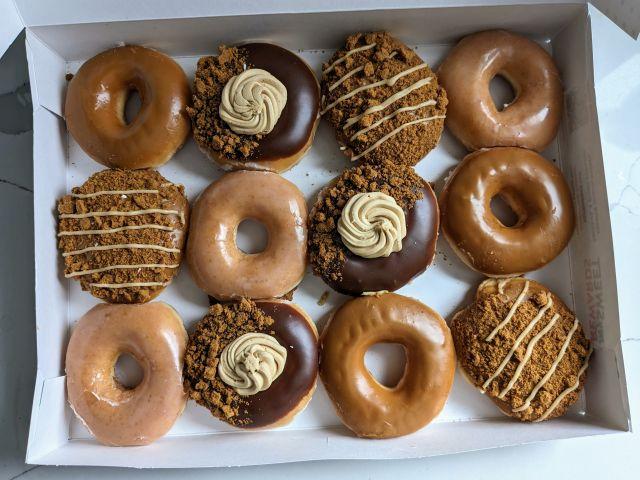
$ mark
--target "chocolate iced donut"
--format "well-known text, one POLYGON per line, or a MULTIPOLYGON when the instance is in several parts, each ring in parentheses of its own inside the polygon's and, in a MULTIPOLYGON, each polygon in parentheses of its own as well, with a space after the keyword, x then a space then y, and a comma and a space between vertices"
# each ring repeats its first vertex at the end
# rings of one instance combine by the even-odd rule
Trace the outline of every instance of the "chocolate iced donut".
POLYGON ((300 307, 290 302, 275 300, 253 302, 245 298, 236 303, 211 305, 207 315, 197 324, 188 344, 185 359, 184 385, 191 399, 210 410, 212 415, 236 427, 243 428, 265 428, 285 425, 307 405, 315 389, 318 369, 318 336, 314 323, 300 307))
POLYGON ((392 293, 360 297, 346 302, 333 313, 321 336, 320 376, 339 416, 345 425, 362 438, 390 438, 409 434, 425 426, 435 418, 443 408, 453 383, 455 368, 455 353, 449 329, 440 315, 417 300, 392 293), (395 387, 382 386, 365 367, 364 356, 368 349, 375 344, 384 342, 402 344, 406 355, 406 363, 403 375, 395 387))
POLYGON ((449 177, 439 199, 443 234, 460 259, 471 268, 487 275, 496 277, 516 275, 541 268, 561 253, 571 238, 574 227, 574 210, 569 188, 560 170, 552 163, 533 151, 512 147, 504 147, 478 151, 466 156, 449 177), (518 218, 514 226, 506 226, 496 217, 491 208, 491 200, 496 196, 501 197, 510 207, 518 218))
POLYGON ((380 166, 364 165, 347 170, 320 192, 309 217, 309 244, 310 260, 315 274, 321 276, 326 283, 338 292, 350 295, 359 295, 364 292, 392 291, 397 290, 425 270, 433 261, 439 225, 439 212, 435 195, 429 184, 416 174, 412 168, 385 161, 380 166), (354 243, 372 245, 378 250, 370 254, 354 243), (344 228, 346 217, 357 217, 346 223, 355 223, 355 228, 344 228), (399 217, 389 209, 401 210, 399 217))
POLYGON ((452 132, 470 151, 482 148, 502 146, 515 146, 541 151, 556 137, 561 118, 563 105, 563 89, 559 72, 551 56, 536 43, 523 37, 504 30, 492 30, 472 34, 462 39, 451 51, 438 70, 440 80, 450 96, 446 125, 452 132), (489 90, 491 80, 496 76, 500 76, 510 83, 515 93, 515 99, 502 109, 497 110, 489 90))
POLYGON ((193 107, 189 109, 193 127, 194 138, 202 151, 225 169, 243 169, 282 172, 296 164, 311 146, 318 122, 320 97, 318 83, 313 72, 301 58, 284 48, 269 43, 248 43, 233 47, 220 46, 220 55, 204 57, 199 60, 194 86, 193 107))

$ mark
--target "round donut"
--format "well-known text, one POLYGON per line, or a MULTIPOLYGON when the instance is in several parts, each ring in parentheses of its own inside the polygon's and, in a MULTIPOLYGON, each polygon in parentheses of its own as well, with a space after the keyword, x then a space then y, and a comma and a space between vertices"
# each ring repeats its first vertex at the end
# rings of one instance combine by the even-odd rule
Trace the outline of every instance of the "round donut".
POLYGON ((463 38, 452 50, 441 65, 438 71, 440 81, 449 94, 449 102, 446 124, 453 134, 471 151, 486 147, 515 146, 541 151, 553 140, 557 133, 563 109, 563 89, 559 72, 551 56, 538 44, 521 36, 502 30, 493 30, 476 33, 463 38), (515 99, 501 110, 497 110, 489 90, 491 80, 497 76, 504 78, 511 86, 515 94, 515 99))
POLYGON ((161 301, 142 305, 119 305, 99 304, 87 312, 74 327, 66 354, 66 367, 68 399, 73 410, 97 440, 106 445, 121 446, 147 445, 165 434, 183 411, 187 398, 182 386, 182 364, 187 341, 187 334, 177 313, 173 308, 161 301), (135 358, 143 371, 143 379, 135 388, 126 388, 118 382, 114 375, 114 367, 121 354, 129 354, 135 358))
POLYGON ((302 308, 290 302, 279 300, 257 301, 242 299, 238 302, 211 305, 208 313, 196 326, 188 344, 185 360, 185 387, 191 399, 210 410, 212 415, 236 427, 249 429, 278 427, 289 423, 309 402, 315 389, 318 370, 318 335, 314 323, 302 308), (238 360, 231 372, 236 372, 240 369, 248 379, 242 387, 235 384, 224 374, 229 368, 227 350, 241 344, 231 357, 238 360), (260 337, 257 343, 243 342, 244 338, 256 338, 256 333, 260 337), (275 374, 273 368, 274 355, 279 355, 275 362, 279 367, 275 374))
POLYGON ((103 52, 85 62, 73 77, 68 86, 64 111, 68 130, 83 150, 96 161, 110 168, 137 169, 157 167, 167 162, 184 143, 190 131, 190 124, 186 109, 189 102, 190 88, 186 75, 178 64, 169 57, 157 51, 139 46, 128 45, 103 52), (141 107, 134 119, 127 123, 124 115, 127 98, 132 91, 137 91, 141 99, 141 107))
MULTIPOLYGON (((393 291, 400 288, 422 273, 432 262, 434 258, 439 225, 439 212, 436 197, 430 185, 419 176, 411 167, 384 161, 379 165, 360 165, 345 171, 320 192, 309 216, 309 244, 310 260, 314 273, 319 276, 333 289, 344 294, 356 296, 366 292, 393 291), (407 234, 402 240, 401 248, 385 256, 367 258, 351 251, 342 238, 338 227, 348 202, 358 194, 365 194, 381 192, 392 197, 404 213, 407 234)), ((384 228, 380 219, 372 218, 369 225, 381 237, 384 228)))
POLYGON ((430 423, 443 408, 453 383, 455 367, 455 353, 449 329, 439 314, 417 300, 392 293, 373 296, 365 296, 349 300, 333 313, 321 336, 320 376, 338 415, 344 424, 358 436, 368 438, 389 438, 410 434, 430 423), (381 385, 366 368, 364 358, 366 351, 376 343, 398 343, 404 347, 406 358, 404 374, 396 386, 391 388, 381 385))
POLYGON ((192 277, 197 285, 210 296, 222 301, 244 297, 258 299, 281 297, 295 288, 302 279, 306 268, 307 207, 304 197, 295 185, 277 174, 269 172, 238 171, 228 173, 207 187, 197 200, 193 209, 187 249, 187 259, 192 277), (263 224, 268 234, 267 248, 260 253, 246 254, 236 246, 237 227, 244 219, 253 219, 263 224))
POLYGON ((466 379, 488 397, 507 415, 526 422, 538 422, 563 415, 578 399, 585 380, 592 347, 575 315, 560 298, 543 285, 532 280, 520 278, 488 279, 481 283, 471 304, 455 314, 451 324, 452 334, 459 363, 466 379))
POLYGON ((204 153, 223 168, 229 170, 243 169, 269 171, 280 173, 292 167, 301 159, 311 146, 319 119, 320 96, 318 83, 315 75, 306 62, 289 50, 269 43, 249 43, 232 47, 221 46, 219 55, 204 57, 199 60, 194 83, 193 107, 188 110, 192 120, 194 139, 204 153), (237 128, 228 121, 235 115, 224 115, 223 94, 241 74, 248 75, 248 71, 255 71, 268 76, 271 80, 250 76, 252 83, 235 83, 244 86, 229 94, 230 103, 235 103, 233 110, 242 117, 244 126, 248 122, 272 118, 276 120, 268 130, 252 131, 237 128), (273 84, 278 84, 286 93, 279 108, 273 112, 274 97, 273 84), (244 94, 248 91, 258 91, 259 95, 249 98, 244 94), (236 96, 245 96, 237 104, 236 96))
POLYGON ((513 147, 502 147, 475 152, 466 156, 449 177, 439 199, 443 234, 460 259, 471 268, 488 276, 512 276, 539 269, 559 255, 569 242, 574 229, 574 210, 569 188, 560 170, 551 162, 532 151, 513 147), (491 199, 497 196, 502 198, 517 216, 517 223, 510 227, 505 226, 491 211, 491 199))

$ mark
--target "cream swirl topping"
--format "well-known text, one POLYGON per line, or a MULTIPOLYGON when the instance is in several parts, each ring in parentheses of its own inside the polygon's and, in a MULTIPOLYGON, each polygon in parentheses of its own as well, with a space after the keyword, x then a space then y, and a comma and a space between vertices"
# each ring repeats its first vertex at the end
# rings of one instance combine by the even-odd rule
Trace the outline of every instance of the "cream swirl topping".
POLYGON ((287 350, 277 342, 275 338, 266 334, 253 332, 245 334, 237 338, 227 345, 221 354, 218 366, 218 374, 224 383, 232 387, 239 395, 248 396, 268 389, 283 371, 287 356, 287 350))
POLYGON ((388 257, 391 253, 400 251, 402 247, 402 240, 406 235, 406 224, 404 211, 396 202, 394 198, 381 192, 368 192, 357 194, 350 198, 344 207, 337 225, 337 229, 346 247, 355 254, 364 258, 371 258, 388 257))
POLYGON ((235 133, 251 135, 260 134, 267 134, 273 130, 285 106, 287 99, 287 91, 285 86, 275 77, 265 70, 259 69, 249 69, 233 77, 226 83, 223 89, 219 114, 222 120, 226 122, 235 133))

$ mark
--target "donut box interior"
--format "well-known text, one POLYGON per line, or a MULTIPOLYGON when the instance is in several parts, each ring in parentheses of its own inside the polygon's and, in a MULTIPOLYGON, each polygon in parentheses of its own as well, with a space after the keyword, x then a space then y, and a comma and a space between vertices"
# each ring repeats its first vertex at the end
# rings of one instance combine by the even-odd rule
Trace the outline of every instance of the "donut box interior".
MULTIPOLYGON (((493 6, 452 6, 450 1, 438 2, 440 7, 416 6, 416 2, 392 2, 392 9, 381 2, 340 2, 330 8, 320 2, 289 2, 277 9, 257 2, 222 2, 214 8, 206 2, 190 2, 189 7, 166 1, 139 7, 124 1, 106 1, 90 7, 78 1, 37 5, 21 0, 4 8, 18 8, 17 21, 26 27, 27 52, 34 109, 34 166, 36 309, 38 366, 26 462, 37 464, 96 465, 144 467, 189 467, 261 464, 324 459, 381 459, 421 457, 546 440, 630 431, 629 411, 621 349, 614 260, 594 92, 589 7, 582 0, 549 5, 537 1, 501 2, 493 6), (249 432, 235 430, 210 416, 209 411, 191 402, 167 436, 147 447, 112 448, 99 445, 71 412, 66 402, 64 356, 72 326, 97 300, 64 277, 61 259, 56 247, 56 200, 102 167, 90 159, 66 132, 63 114, 66 73, 74 73, 88 57, 123 42, 154 47, 174 57, 192 80, 198 56, 215 53, 218 45, 251 40, 275 42, 299 53, 319 75, 320 66, 351 32, 386 29, 412 47, 434 68, 461 36, 494 27, 511 29, 539 42, 552 53, 560 69, 565 87, 565 111, 558 137, 543 154, 561 168, 573 192, 578 225, 568 248, 552 263, 528 276, 549 285, 577 314, 596 348, 583 395, 567 416, 538 424, 523 424, 505 417, 458 373, 445 409, 431 425, 414 434, 396 439, 376 441, 356 439, 338 420, 320 382, 311 404, 288 426, 271 431, 249 432)), ((468 301, 482 276, 466 268, 440 237, 434 266, 398 292, 419 299, 448 319, 468 301)), ((320 187, 348 166, 327 124, 322 121, 312 148, 299 164, 283 175, 299 187, 311 203, 320 187)), ((170 180, 185 185, 189 201, 223 173, 201 154, 190 138, 184 148, 159 171, 170 180)), ((177 278, 157 299, 175 306, 188 328, 204 315, 208 304, 206 295, 195 287, 184 264, 177 278)), ((465 154, 463 147, 445 130, 439 146, 417 165, 417 172, 441 190, 444 178, 465 154)), ((317 301, 329 288, 309 272, 293 297, 320 326, 345 297, 331 291, 324 306, 317 301)), ((388 346, 375 346, 367 355, 367 366, 381 377, 396 374, 402 363, 398 351, 388 346)), ((255 242, 250 231, 241 241, 255 242)))

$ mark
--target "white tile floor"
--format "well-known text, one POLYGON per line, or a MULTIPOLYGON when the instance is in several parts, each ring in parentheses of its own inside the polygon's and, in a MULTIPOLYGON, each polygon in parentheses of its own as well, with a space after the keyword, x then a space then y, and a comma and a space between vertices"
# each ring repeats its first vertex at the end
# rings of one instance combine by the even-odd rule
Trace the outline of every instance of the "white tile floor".
MULTIPOLYGON (((139 471, 122 469, 33 467, 23 464, 32 396, 35 362, 35 344, 33 302, 33 232, 30 105, 25 84, 27 80, 22 43, 20 38, 0 62, 0 225, 4 226, 0 240, 0 403, 0 479, 81 478, 176 478, 188 474, 194 478, 262 479, 289 477, 320 478, 454 478, 477 478, 624 478, 640 471, 640 434, 629 434, 561 441, 420 460, 367 462, 363 461, 321 462, 228 469, 184 471, 139 471)), ((616 254, 624 339, 623 347, 633 419, 636 425, 640 425, 640 319, 634 306, 640 292, 635 276, 640 269, 640 256, 637 251, 640 234, 640 137, 619 139, 616 135, 618 122, 638 122, 640 107, 640 43, 628 39, 597 11, 593 10, 594 65, 602 134, 616 254), (598 38, 615 38, 621 47, 612 52, 598 49, 598 38), (616 102, 611 101, 612 93, 616 93, 616 102), (625 90, 630 83, 636 87, 625 90)))

